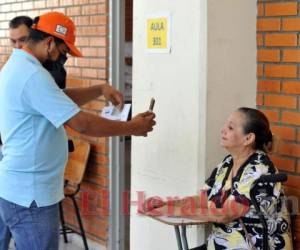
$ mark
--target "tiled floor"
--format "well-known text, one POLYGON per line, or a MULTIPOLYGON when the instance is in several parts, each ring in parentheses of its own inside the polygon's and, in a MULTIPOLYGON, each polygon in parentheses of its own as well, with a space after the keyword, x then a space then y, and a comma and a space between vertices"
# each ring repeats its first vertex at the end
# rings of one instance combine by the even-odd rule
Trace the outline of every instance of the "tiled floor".
MULTIPOLYGON (((79 247, 78 245, 71 242, 65 243, 64 244, 63 240, 60 241, 59 250, 80 250, 84 249, 83 247, 79 247)), ((15 248, 13 242, 10 245, 10 246, 9 250, 15 250, 15 248)))
POLYGON ((61 239, 60 242, 59 250, 80 250, 84 249, 82 245, 81 247, 77 244, 71 243, 73 242, 64 243, 63 239, 61 239))
MULTIPOLYGON (((73 237, 70 234, 68 237, 69 241, 68 243, 64 243, 63 239, 61 236, 60 241, 59 250, 84 250, 83 244, 81 240, 82 239, 77 236, 73 237)), ((105 249, 101 246, 93 242, 89 241, 88 243, 89 245, 89 249, 92 250, 103 250, 105 249)), ((9 250, 15 250, 14 244, 15 243, 11 242, 9 250)))

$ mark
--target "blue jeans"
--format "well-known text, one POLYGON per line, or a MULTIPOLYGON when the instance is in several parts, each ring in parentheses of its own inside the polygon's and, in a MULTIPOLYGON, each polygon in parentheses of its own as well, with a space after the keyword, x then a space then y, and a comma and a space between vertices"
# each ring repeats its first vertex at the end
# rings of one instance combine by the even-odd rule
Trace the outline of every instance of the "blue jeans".
POLYGON ((8 250, 10 241, 11 239, 11 234, 8 227, 5 225, 0 216, 0 250, 8 250))
POLYGON ((58 250, 59 230, 59 213, 58 204, 53 205, 45 207, 37 207, 36 202, 35 204, 34 200, 29 208, 18 205, 5 200, 0 197, 0 217, 4 223, 9 229, 15 242, 16 248, 18 250, 58 250))
MULTIPOLYGON (((2 220, 1 216, 0 218, 0 250, 6 250, 8 249, 11 238, 11 234, 8 227, 6 226, 2 220)), ((1 143, 0 146, 0 162, 2 158, 3 157, 1 147, 1 143)))

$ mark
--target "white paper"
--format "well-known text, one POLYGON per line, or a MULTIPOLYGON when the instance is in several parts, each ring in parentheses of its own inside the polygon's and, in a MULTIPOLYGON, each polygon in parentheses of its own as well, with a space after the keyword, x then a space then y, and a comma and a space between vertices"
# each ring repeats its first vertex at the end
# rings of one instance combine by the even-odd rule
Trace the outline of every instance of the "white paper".
POLYGON ((127 121, 130 110, 131 104, 124 104, 122 111, 119 111, 116 107, 112 105, 104 107, 101 114, 102 117, 112 120, 127 121))

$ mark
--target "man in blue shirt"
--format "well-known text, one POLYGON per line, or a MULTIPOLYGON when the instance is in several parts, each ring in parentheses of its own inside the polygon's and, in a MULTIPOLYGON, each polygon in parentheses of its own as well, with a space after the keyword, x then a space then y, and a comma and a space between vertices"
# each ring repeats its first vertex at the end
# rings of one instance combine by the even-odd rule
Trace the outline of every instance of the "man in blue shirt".
POLYGON ((116 105, 123 106, 123 98, 120 92, 108 85, 100 85, 82 89, 67 89, 63 91, 57 87, 51 75, 42 65, 46 60, 56 61, 60 56, 68 53, 74 56, 81 56, 80 52, 75 46, 75 27, 72 21, 62 13, 50 12, 36 18, 26 43, 22 50, 15 50, 1 71, 0 80, 0 131, 3 143, 3 158, 0 164, 0 217, 9 228, 12 234, 18 249, 29 250, 58 249, 59 222, 58 203, 63 197, 63 173, 68 154, 67 137, 63 125, 67 125, 81 133, 91 136, 106 136, 129 135, 146 136, 153 128, 155 115, 151 112, 140 113, 128 122, 112 121, 81 111, 79 107, 101 95, 116 105))

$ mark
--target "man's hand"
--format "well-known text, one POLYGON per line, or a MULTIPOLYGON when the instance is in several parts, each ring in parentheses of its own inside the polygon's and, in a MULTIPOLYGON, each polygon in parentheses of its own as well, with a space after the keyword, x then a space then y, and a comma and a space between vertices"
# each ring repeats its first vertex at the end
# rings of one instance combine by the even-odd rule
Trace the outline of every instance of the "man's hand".
POLYGON ((112 104, 118 108, 118 109, 122 110, 124 105, 124 99, 123 94, 119 91, 117 90, 113 87, 107 84, 106 84, 102 86, 102 93, 106 100, 112 102, 112 104))
POLYGON ((163 215, 163 211, 160 211, 160 209, 166 210, 167 209, 166 204, 160 197, 151 197, 147 199, 146 199, 142 207, 138 212, 141 214, 145 214, 151 216, 158 216, 163 215))
POLYGON ((153 112, 147 111, 148 112, 141 113, 132 118, 133 119, 129 121, 130 124, 132 129, 132 133, 130 134, 137 136, 147 136, 147 133, 153 130, 153 127, 156 123, 154 119, 155 118, 155 114, 153 112))

